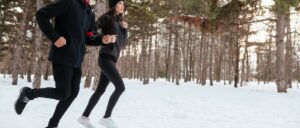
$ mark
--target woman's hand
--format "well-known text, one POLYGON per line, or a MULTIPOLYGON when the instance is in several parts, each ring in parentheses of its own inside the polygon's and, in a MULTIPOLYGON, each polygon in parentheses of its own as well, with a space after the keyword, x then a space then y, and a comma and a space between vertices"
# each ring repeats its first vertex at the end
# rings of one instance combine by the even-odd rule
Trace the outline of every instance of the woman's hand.
POLYGON ((122 21, 121 24, 123 28, 127 29, 128 27, 128 23, 124 21, 122 21))
POLYGON ((102 42, 105 44, 115 43, 116 41, 116 39, 117 35, 106 35, 102 37, 102 42))
POLYGON ((102 42, 105 44, 109 44, 110 43, 109 40, 109 35, 106 35, 102 37, 102 42))

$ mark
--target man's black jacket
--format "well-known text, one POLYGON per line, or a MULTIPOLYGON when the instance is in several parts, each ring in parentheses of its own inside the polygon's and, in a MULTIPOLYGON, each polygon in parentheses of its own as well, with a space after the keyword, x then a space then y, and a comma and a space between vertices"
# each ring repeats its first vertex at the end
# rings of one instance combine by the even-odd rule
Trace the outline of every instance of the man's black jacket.
POLYGON ((101 39, 102 35, 95 38, 91 38, 91 32, 96 31, 95 19, 95 15, 92 11, 91 7, 88 4, 87 6, 80 0, 59 0, 52 4, 47 5, 37 11, 36 16, 37 21, 39 26, 42 31, 47 37, 47 38, 51 40, 52 44, 48 59, 53 62, 61 64, 72 67, 77 68, 81 67, 81 65, 85 51, 85 44, 97 46, 102 45, 101 39), (67 44, 61 48, 57 48, 53 43, 61 36, 67 39, 67 44), (55 18, 54 28, 50 22, 51 18, 55 18))

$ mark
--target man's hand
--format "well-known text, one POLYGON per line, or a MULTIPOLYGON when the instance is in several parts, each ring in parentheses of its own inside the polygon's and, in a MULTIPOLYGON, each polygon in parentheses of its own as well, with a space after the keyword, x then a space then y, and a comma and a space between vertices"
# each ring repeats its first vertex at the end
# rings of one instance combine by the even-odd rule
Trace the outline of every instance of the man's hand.
POLYGON ((105 44, 115 43, 116 41, 116 37, 118 36, 114 35, 106 35, 102 37, 102 42, 105 44))
POLYGON ((66 45, 66 39, 64 37, 60 37, 54 44, 57 48, 60 48, 66 45))

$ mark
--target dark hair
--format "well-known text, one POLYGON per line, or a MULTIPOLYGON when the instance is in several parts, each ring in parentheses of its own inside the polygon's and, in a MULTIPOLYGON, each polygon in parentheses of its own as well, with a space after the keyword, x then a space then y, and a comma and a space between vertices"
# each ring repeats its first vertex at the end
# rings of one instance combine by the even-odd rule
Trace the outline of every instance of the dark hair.
POLYGON ((98 20, 100 23, 103 19, 105 23, 106 22, 102 27, 102 30, 103 34, 110 34, 114 35, 116 34, 115 25, 116 22, 113 22, 117 19, 115 18, 120 18, 119 21, 122 21, 123 20, 122 17, 123 14, 121 14, 118 16, 115 15, 115 6, 113 7, 101 16, 100 17, 98 20))
POLYGON ((115 22, 113 22, 115 19, 115 12, 114 8, 112 8, 101 16, 100 17, 98 20, 100 22, 104 22, 102 27, 101 27, 103 35, 104 34, 112 34, 110 35, 116 34, 116 31, 114 25, 115 27, 115 22))

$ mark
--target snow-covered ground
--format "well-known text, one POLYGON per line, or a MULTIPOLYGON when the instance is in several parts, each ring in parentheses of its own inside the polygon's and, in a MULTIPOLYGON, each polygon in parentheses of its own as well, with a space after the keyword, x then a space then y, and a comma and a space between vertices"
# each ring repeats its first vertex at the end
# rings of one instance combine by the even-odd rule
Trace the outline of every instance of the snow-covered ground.
MULTIPOLYGON (((141 81, 125 79, 126 90, 119 101, 113 114, 113 118, 120 128, 300 128, 300 89, 294 88, 289 90, 287 94, 280 94, 276 93, 276 87, 274 83, 269 85, 257 85, 257 83, 248 83, 248 86, 236 89, 231 86, 225 86, 220 83, 214 83, 217 85, 212 87, 208 86, 200 86, 193 83, 181 83, 181 86, 177 86, 164 80, 160 80, 156 82, 151 82, 151 86, 143 86, 141 81)), ((20 88, 24 86, 31 86, 31 83, 28 83, 24 80, 20 80, 18 86, 11 86, 11 78, 4 78, 0 75, 0 128, 44 128, 52 114, 58 101, 40 98, 29 103, 21 116, 17 115, 13 108, 14 103, 20 88)), ((93 92, 89 89, 85 89, 81 88, 79 95, 61 121, 59 128, 83 128, 76 120, 82 113, 90 97, 93 92)), ((114 89, 113 85, 110 86, 90 116, 93 123, 97 124, 98 120, 103 116, 107 103, 109 97, 114 89)), ((43 87, 55 85, 52 79, 49 81, 42 81, 43 87)))

